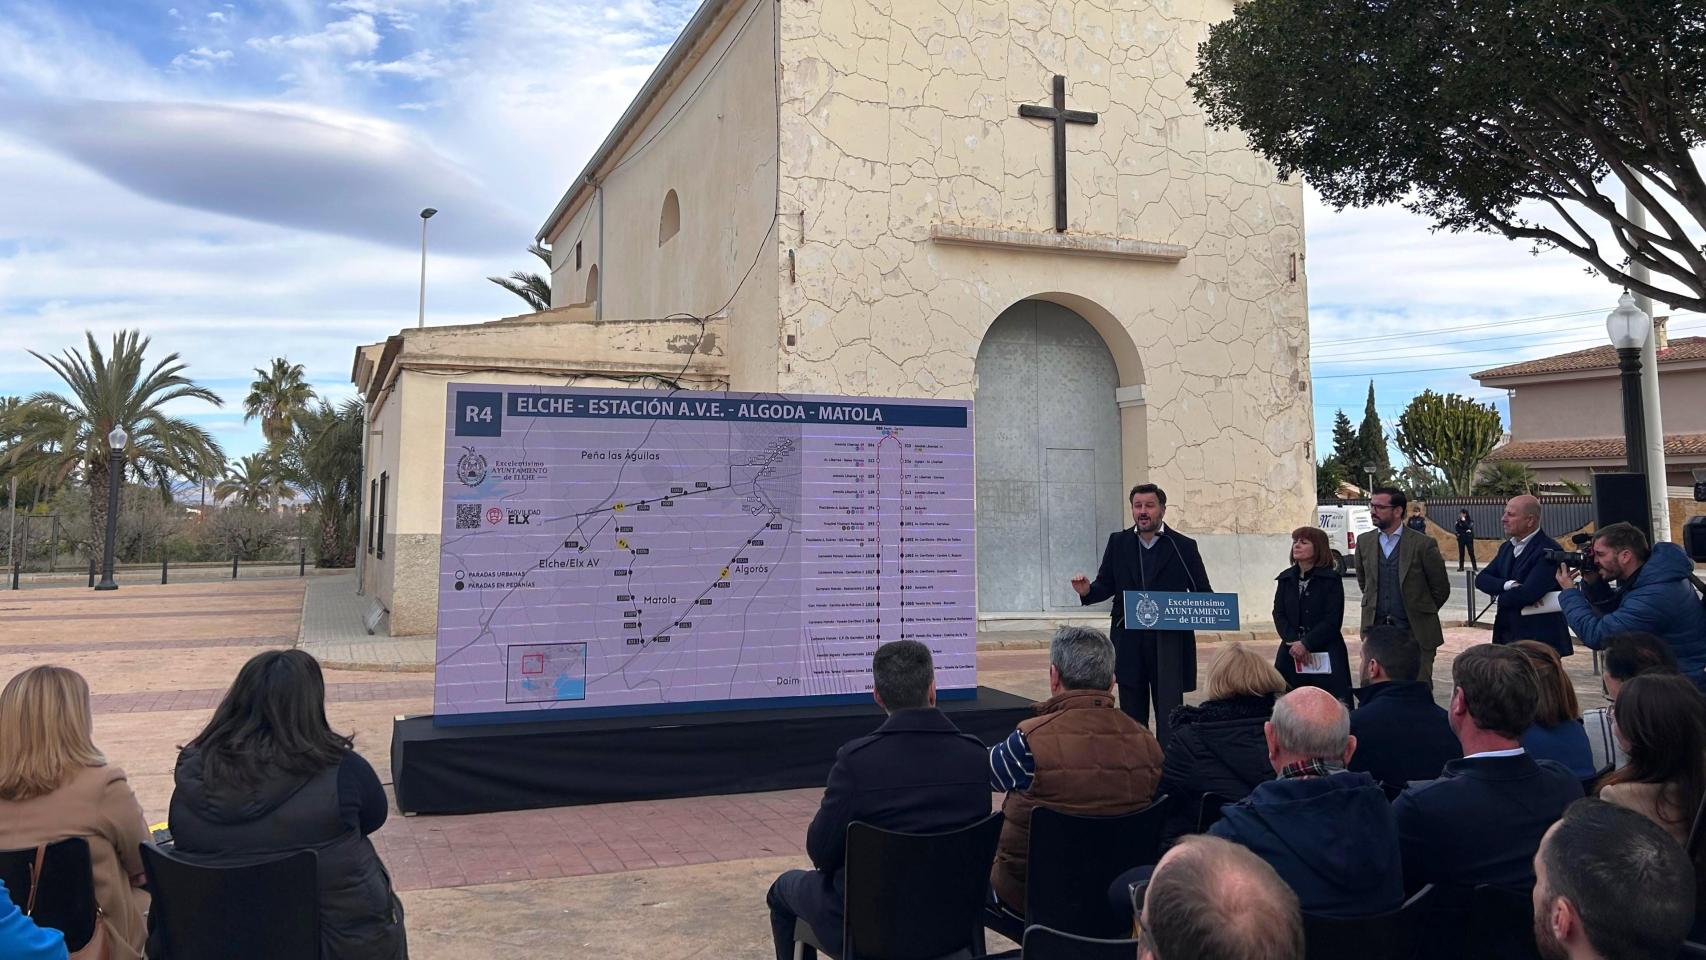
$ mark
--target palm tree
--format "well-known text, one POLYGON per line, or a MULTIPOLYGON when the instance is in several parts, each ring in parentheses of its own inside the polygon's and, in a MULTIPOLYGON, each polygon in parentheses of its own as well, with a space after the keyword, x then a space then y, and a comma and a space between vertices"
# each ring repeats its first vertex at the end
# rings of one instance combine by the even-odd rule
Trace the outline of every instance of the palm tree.
POLYGON ((278 461, 265 454, 251 454, 241 458, 234 467, 228 466, 213 490, 213 496, 218 503, 232 498, 243 507, 258 508, 270 501, 275 503, 279 497, 293 495, 295 491, 286 486, 278 461))
POLYGON ((319 512, 320 540, 316 562, 318 566, 347 566, 353 563, 357 539, 357 515, 360 503, 362 468, 361 457, 362 403, 352 399, 336 407, 324 401, 300 415, 293 435, 283 449, 283 475, 300 488, 319 512))
POLYGON ((181 375, 186 368, 175 352, 149 367, 145 360, 150 341, 134 330, 114 333, 110 356, 103 353, 92 333, 86 333, 86 354, 70 348, 54 358, 30 351, 64 381, 70 393, 42 391, 29 396, 13 417, 17 435, 12 458, 22 475, 54 486, 79 473, 90 495, 92 553, 98 563, 104 563, 104 537, 110 457, 106 436, 115 425, 122 425, 131 435, 126 461, 137 477, 156 482, 172 474, 191 475, 224 455, 219 445, 207 431, 185 419, 167 415, 162 407, 178 399, 199 399, 218 407, 223 403, 214 392, 181 375))
POLYGON ((532 312, 541 312, 551 307, 551 290, 548 276, 551 265, 551 252, 535 241, 527 250, 546 264, 547 276, 521 271, 514 271, 507 277, 487 277, 490 281, 515 294, 527 302, 532 312))
MULTIPOLYGON (((270 370, 254 368, 257 378, 250 384, 250 391, 244 401, 244 424, 259 417, 264 436, 274 457, 291 434, 296 419, 316 396, 306 381, 304 367, 300 364, 290 364, 286 358, 273 358, 270 370)), ((275 495, 270 502, 272 510, 277 511, 278 499, 275 495)))
POLYGON ((315 397, 315 393, 306 381, 304 367, 300 364, 290 364, 286 358, 273 358, 270 370, 254 368, 257 378, 251 383, 249 392, 244 401, 244 424, 259 417, 264 438, 275 448, 282 444, 291 434, 295 417, 301 413, 315 397))

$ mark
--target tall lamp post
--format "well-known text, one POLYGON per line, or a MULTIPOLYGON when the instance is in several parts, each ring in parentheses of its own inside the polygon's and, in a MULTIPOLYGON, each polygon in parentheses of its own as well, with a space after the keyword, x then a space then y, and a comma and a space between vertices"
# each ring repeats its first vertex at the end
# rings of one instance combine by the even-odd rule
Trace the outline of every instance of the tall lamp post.
POLYGON ((1375 483, 1376 464, 1372 462, 1365 462, 1362 466, 1362 470, 1367 477, 1368 483, 1367 489, 1371 500, 1375 483))
POLYGON ((419 215, 421 220, 421 262, 419 296, 419 308, 417 328, 424 328, 424 293, 426 273, 427 221, 438 212, 435 208, 428 207, 421 210, 419 215))
POLYGON ((101 581, 93 589, 106 591, 115 590, 119 587, 114 580, 114 555, 116 547, 116 530, 121 480, 125 459, 124 450, 129 438, 122 425, 115 425, 107 436, 109 448, 107 506, 106 523, 104 537, 105 546, 101 581))
POLYGON ((1636 305, 1634 297, 1626 290, 1620 298, 1617 308, 1608 315, 1606 323, 1607 332, 1617 354, 1620 374, 1627 461, 1627 470, 1633 474, 1645 474, 1647 469, 1647 437, 1641 384, 1642 350, 1652 334, 1652 318, 1636 305))

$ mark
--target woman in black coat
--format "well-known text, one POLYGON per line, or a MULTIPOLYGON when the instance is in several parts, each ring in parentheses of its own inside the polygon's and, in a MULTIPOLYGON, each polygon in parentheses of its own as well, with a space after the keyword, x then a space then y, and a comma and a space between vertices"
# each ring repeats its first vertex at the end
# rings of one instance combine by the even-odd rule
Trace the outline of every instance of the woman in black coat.
POLYGON ((1156 794, 1170 796, 1169 811, 1163 830, 1163 846, 1169 846, 1179 837, 1197 831, 1203 796, 1216 795, 1229 802, 1243 799, 1259 784, 1274 778, 1263 727, 1271 717, 1275 697, 1287 690, 1283 679, 1259 654, 1234 641, 1222 649, 1208 669, 1206 700, 1198 706, 1183 705, 1170 712, 1171 734, 1164 750, 1163 772, 1156 794))
POLYGON ((1273 616, 1281 641, 1274 665, 1290 687, 1319 686, 1348 704, 1352 688, 1347 651, 1341 632, 1344 614, 1344 594, 1341 574, 1337 572, 1325 532, 1315 527, 1302 527, 1292 533, 1292 565, 1277 577, 1273 616), (1330 658, 1329 673, 1300 673, 1297 668, 1300 660, 1309 655, 1324 653, 1330 658))

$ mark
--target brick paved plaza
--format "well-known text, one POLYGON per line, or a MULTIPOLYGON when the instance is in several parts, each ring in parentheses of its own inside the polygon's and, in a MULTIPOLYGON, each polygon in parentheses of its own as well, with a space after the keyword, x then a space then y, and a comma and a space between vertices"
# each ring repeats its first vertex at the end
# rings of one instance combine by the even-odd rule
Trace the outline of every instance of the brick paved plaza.
MULTIPOLYGON (((411 953, 417 960, 507 958, 521 953, 618 958, 761 958, 770 952, 763 894, 772 876, 804 862, 803 838, 821 791, 805 790, 447 817, 392 817, 374 839, 408 911, 411 953)), ((240 664, 259 650, 297 644, 303 616, 305 581, 285 580, 126 587, 104 595, 77 588, 0 593, 0 678, 43 661, 75 668, 93 689, 97 744, 127 773, 151 823, 166 820, 176 748, 200 729, 240 664)), ((389 787, 390 726, 395 715, 431 712, 431 678, 416 662, 382 669, 328 669, 328 712, 335 728, 350 734, 389 787)), ((1004 633, 990 637, 1010 646, 979 653, 980 683, 1032 697, 1046 696, 1046 651, 1011 646, 1046 635, 1004 633)), ((1489 637, 1482 629, 1450 628, 1437 667, 1436 695, 1449 694, 1450 654, 1489 637)), ((1604 705, 1586 650, 1568 660, 1585 708, 1604 705)), ((359 645, 357 660, 366 663, 388 640, 359 645)), ((1216 648, 1205 642, 1198 651, 1204 667, 1216 648)))

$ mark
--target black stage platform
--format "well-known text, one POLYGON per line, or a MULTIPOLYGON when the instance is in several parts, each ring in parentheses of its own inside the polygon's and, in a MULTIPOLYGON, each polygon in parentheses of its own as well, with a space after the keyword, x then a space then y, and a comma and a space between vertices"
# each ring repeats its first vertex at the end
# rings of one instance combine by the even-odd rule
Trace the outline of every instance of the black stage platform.
MULTIPOLYGON (((872 701, 864 704, 753 710, 727 710, 665 716, 555 719, 541 722, 439 727, 427 716, 399 718, 393 725, 392 772, 397 807, 405 813, 475 813, 540 807, 749 792, 822 786, 840 744, 880 727, 884 714, 872 701)), ((1032 715, 1032 700, 980 686, 974 699, 943 701, 940 706, 960 729, 992 745, 1009 734, 1020 720, 1032 715)))

